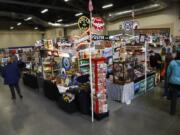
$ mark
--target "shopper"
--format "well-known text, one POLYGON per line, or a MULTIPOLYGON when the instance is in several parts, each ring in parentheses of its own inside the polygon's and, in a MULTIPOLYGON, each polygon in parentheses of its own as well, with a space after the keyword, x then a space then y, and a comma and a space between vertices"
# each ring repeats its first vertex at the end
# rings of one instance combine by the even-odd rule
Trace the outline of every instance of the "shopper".
POLYGON ((176 106, 178 95, 178 91, 180 91, 180 52, 177 52, 175 60, 171 61, 168 67, 167 72, 167 77, 169 84, 171 93, 172 93, 171 101, 170 110, 170 114, 173 115, 176 113, 176 106))
POLYGON ((165 97, 169 97, 170 96, 169 93, 168 86, 169 88, 168 83, 166 75, 167 77, 167 69, 170 63, 173 59, 173 57, 171 53, 167 53, 169 54, 166 54, 165 62, 163 72, 164 75, 162 75, 164 78, 164 91, 163 96, 165 97))
POLYGON ((2 74, 4 78, 4 82, 7 86, 8 84, 12 95, 12 98, 13 100, 16 99, 15 88, 20 98, 22 99, 23 97, 20 90, 19 85, 20 74, 17 64, 18 63, 14 61, 12 57, 9 57, 8 60, 8 64, 4 67, 3 74, 2 74))
POLYGON ((162 70, 161 69, 161 65, 162 61, 160 54, 156 53, 152 50, 150 52, 150 59, 149 57, 150 61, 150 66, 158 71, 162 70))

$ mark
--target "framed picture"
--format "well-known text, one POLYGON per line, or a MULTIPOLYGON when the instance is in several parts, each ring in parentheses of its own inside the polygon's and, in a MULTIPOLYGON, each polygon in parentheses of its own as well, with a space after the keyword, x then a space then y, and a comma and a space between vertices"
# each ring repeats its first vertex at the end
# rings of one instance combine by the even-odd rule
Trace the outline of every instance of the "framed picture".
POLYGON ((140 34, 139 37, 139 43, 145 43, 146 37, 146 35, 144 34, 140 34))
POLYGON ((130 63, 126 62, 113 62, 113 81, 115 84, 119 84, 124 85, 126 83, 132 82, 134 79, 134 69, 135 68, 131 67, 130 63))

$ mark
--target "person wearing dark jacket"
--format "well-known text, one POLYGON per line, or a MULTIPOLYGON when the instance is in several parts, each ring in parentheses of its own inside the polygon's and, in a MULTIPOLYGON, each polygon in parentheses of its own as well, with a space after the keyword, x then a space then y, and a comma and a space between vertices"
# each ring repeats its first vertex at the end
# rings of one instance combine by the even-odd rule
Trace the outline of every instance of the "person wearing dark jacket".
POLYGON ((177 52, 175 60, 172 60, 169 65, 167 71, 167 76, 168 82, 170 86, 170 88, 172 95, 171 99, 170 114, 173 115, 176 113, 176 107, 178 95, 178 93, 180 90, 180 52, 177 52))
POLYGON ((15 98, 16 100, 15 88, 20 98, 22 99, 23 97, 21 93, 19 85, 20 73, 18 67, 17 62, 13 61, 13 60, 10 56, 8 59, 8 64, 4 67, 3 72, 4 81, 5 85, 9 85, 9 86, 11 93, 13 101, 15 98))

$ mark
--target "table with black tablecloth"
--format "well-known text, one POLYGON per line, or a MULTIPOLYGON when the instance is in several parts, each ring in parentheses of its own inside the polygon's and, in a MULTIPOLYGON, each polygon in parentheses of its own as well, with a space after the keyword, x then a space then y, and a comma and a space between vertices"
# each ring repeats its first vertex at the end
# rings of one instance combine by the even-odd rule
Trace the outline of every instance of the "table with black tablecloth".
POLYGON ((33 89, 38 89, 39 88, 38 83, 38 81, 37 76, 31 74, 25 73, 23 75, 23 83, 27 86, 33 89))

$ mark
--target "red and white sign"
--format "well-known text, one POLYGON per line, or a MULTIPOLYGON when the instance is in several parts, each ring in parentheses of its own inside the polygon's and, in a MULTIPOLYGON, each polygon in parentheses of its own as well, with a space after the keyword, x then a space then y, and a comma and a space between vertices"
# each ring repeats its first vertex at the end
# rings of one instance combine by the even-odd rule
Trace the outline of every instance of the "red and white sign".
POLYGON ((99 31, 103 31, 104 29, 105 23, 103 19, 99 17, 93 17, 92 20, 93 26, 95 29, 95 30, 99 31))

